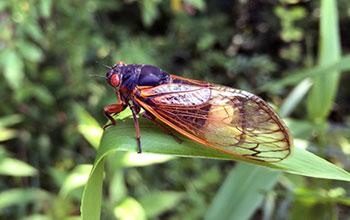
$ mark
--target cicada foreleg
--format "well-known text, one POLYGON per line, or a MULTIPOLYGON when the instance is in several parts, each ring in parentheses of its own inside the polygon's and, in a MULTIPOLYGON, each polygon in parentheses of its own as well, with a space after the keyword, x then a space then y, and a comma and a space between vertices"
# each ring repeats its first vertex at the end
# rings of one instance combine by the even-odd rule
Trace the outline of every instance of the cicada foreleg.
POLYGON ((107 127, 117 124, 116 123, 115 119, 110 115, 113 114, 117 114, 123 111, 127 106, 124 104, 114 104, 104 107, 104 112, 105 116, 109 119, 111 123, 108 124, 103 127, 104 131, 107 127))
POLYGON ((157 121, 156 120, 155 116, 154 116, 148 112, 146 110, 143 114, 142 112, 142 116, 150 120, 155 123, 155 124, 161 128, 167 133, 173 137, 180 143, 181 143, 183 142, 184 141, 172 133, 169 129, 162 124, 157 121))

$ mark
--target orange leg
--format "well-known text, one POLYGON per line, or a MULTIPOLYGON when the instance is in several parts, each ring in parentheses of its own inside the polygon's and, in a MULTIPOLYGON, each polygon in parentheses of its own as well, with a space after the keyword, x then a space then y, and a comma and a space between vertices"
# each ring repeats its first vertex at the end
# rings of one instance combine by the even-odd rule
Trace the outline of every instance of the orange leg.
POLYGON ((110 115, 113 114, 117 114, 123 111, 127 106, 123 104, 114 104, 104 107, 104 113, 107 118, 112 122, 108 124, 103 127, 104 131, 107 127, 117 124, 116 123, 115 119, 110 115))

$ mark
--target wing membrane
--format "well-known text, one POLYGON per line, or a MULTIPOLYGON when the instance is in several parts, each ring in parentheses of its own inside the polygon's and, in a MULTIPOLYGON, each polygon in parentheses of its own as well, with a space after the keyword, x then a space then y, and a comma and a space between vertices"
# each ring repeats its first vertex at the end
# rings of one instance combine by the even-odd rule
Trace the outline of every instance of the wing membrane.
POLYGON ((278 115, 260 98, 250 93, 240 90, 213 84, 201 85, 197 85, 173 84, 166 84, 140 91, 144 96, 144 100, 137 99, 136 101, 162 121, 172 127, 179 132, 203 144, 234 155, 254 160, 269 162, 277 162, 282 160, 290 154, 290 149, 292 144, 292 140, 288 129, 278 115))

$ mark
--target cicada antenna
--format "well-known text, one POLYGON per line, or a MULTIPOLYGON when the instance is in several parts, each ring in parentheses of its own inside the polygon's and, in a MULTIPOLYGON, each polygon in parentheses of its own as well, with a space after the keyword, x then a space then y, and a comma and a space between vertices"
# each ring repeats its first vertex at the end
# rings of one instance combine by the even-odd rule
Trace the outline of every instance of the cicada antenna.
POLYGON ((109 69, 111 69, 113 68, 105 64, 101 63, 98 61, 95 62, 99 64, 100 64, 109 69))
POLYGON ((88 76, 92 77, 96 77, 107 78, 105 76, 98 74, 91 74, 88 76))

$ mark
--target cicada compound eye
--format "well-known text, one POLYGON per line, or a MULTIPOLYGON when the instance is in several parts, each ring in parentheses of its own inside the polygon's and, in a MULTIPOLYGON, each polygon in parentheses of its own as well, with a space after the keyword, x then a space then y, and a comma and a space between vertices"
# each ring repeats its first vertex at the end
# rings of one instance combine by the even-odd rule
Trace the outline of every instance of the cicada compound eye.
POLYGON ((111 78, 111 82, 110 80, 112 86, 114 87, 118 87, 120 82, 120 79, 118 74, 114 74, 111 78))

